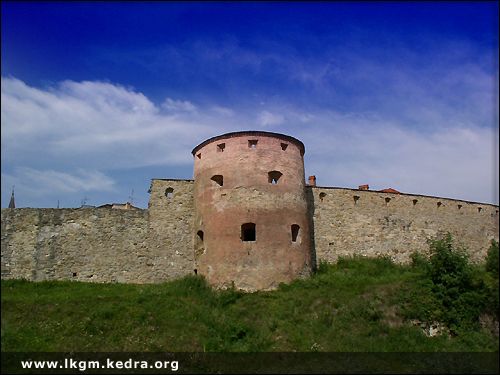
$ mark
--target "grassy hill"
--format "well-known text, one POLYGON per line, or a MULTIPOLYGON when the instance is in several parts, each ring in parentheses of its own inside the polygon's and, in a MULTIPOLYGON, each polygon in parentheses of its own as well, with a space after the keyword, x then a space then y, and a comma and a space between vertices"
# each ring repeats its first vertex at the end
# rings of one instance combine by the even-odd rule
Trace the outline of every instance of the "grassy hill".
POLYGON ((434 245, 433 262, 416 256, 413 265, 405 266, 396 265, 386 258, 373 259, 357 258, 342 259, 335 265, 321 264, 317 273, 307 280, 299 280, 271 292, 242 293, 234 290, 213 291, 201 277, 191 276, 172 282, 151 285, 111 284, 95 284, 65 281, 31 282, 16 280, 2 280, 2 312, 1 335, 2 351, 157 351, 189 352, 220 351, 252 352, 325 351, 347 352, 498 351, 498 244, 496 244, 496 264, 473 266, 445 240, 434 245), (433 275, 438 265, 442 270, 433 275))

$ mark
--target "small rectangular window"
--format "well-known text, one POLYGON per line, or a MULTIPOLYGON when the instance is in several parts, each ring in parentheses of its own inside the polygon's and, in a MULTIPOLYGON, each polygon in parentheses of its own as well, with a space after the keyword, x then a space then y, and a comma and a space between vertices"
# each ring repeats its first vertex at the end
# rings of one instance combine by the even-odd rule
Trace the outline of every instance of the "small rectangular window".
POLYGON ((299 237, 300 226, 296 224, 293 224, 291 227, 292 242, 297 242, 297 240, 299 237))
POLYGON ((253 223, 246 223, 241 226, 241 240, 247 242, 252 241, 256 241, 256 225, 253 223))
POLYGON ((254 149, 256 148, 258 140, 248 140, 248 147, 254 149))
POLYGON ((224 152, 225 147, 225 143, 220 143, 222 144, 218 144, 217 147, 217 152, 224 152))
POLYGON ((210 179, 218 186, 223 186, 223 176, 221 175, 215 175, 210 179))
POLYGON ((284 143, 281 143, 281 147, 284 152, 287 148, 288 146, 288 144, 284 143))
POLYGON ((165 190, 165 196, 170 199, 173 198, 173 193, 174 189, 170 187, 165 190))

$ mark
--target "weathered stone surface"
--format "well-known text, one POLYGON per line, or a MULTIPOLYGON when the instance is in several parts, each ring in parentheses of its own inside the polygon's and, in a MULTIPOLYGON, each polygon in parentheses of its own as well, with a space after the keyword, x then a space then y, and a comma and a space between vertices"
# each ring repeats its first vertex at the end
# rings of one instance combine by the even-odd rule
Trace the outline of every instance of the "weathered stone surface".
POLYGON ((150 210, 119 210, 108 208, 52 209, 2 209, 1 216, 2 235, 1 240, 2 255, 1 260, 2 278, 23 278, 36 281, 51 279, 67 279, 83 281, 144 283, 151 282, 160 282, 177 278, 193 272, 192 220, 193 222, 192 181, 162 180, 153 180, 151 185, 150 210), (170 187, 174 189, 172 198, 165 197, 165 189, 170 187))
POLYGON ((193 197, 193 181, 187 180, 162 180, 157 179, 152 180, 149 207, 148 237, 149 259, 151 265, 149 266, 150 280, 157 282, 178 278, 194 272, 193 223, 194 214, 193 197), (167 189, 171 192, 167 198, 167 189))
POLYGON ((492 238, 498 240, 499 221, 498 206, 443 198, 342 188, 305 186, 301 143, 289 137, 273 134, 248 137, 250 131, 204 142, 194 150, 195 180, 152 179, 149 208, 145 210, 118 210, 109 208, 43 209, 1 209, 1 278, 23 278, 36 281, 53 279, 98 282, 150 283, 174 279, 198 271, 214 285, 223 286, 233 285, 244 290, 269 289, 298 277, 306 276, 314 265, 321 261, 334 262, 341 256, 388 256, 397 262, 408 262, 413 251, 427 253, 427 240, 450 232, 457 242, 467 247, 474 262, 484 259, 492 238), (240 241, 242 223, 256 223, 256 241, 240 241), (280 171, 282 175, 277 184, 269 184, 269 171, 280 171), (291 239, 291 224, 300 225, 299 235, 294 243, 291 239), (216 175, 224 176, 222 187, 211 178, 216 175), (258 141, 256 148, 249 148, 249 138, 258 141), (223 152, 216 146, 224 142, 223 152), (197 234, 203 230, 203 241, 197 234))
POLYGON ((393 194, 351 189, 320 187, 308 187, 311 211, 314 225, 314 239, 317 259, 329 262, 335 262, 339 256, 359 255, 372 257, 386 255, 398 262, 402 263, 410 261, 410 254, 415 251, 426 253, 429 249, 427 239, 442 236, 447 232, 451 233, 457 243, 465 245, 469 250, 472 261, 478 261, 484 258, 492 238, 498 240, 499 221, 498 206, 433 197, 404 194, 393 194))
POLYGON ((38 281, 52 279, 69 279, 83 281, 112 282, 148 282, 152 277, 144 266, 140 255, 147 252, 147 221, 148 212, 144 210, 119 210, 90 208, 78 209, 41 209, 21 208, 19 209, 3 209, 1 213, 2 234, 1 239, 1 258, 2 278, 22 278, 38 281))

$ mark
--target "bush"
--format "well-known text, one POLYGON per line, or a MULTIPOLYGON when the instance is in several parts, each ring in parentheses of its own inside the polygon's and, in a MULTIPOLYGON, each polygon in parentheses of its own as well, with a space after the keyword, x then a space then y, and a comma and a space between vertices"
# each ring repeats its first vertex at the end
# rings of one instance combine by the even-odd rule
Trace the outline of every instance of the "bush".
MULTIPOLYGON (((479 317, 482 313, 494 310, 498 313, 498 298, 495 298, 495 291, 498 291, 498 282, 491 283, 492 278, 485 273, 484 269, 470 264, 465 249, 454 246, 451 235, 447 234, 444 238, 430 241, 430 255, 429 259, 417 254, 412 255, 412 267, 420 273, 421 277, 412 296, 412 300, 408 301, 407 310, 407 315, 429 322, 433 320, 443 322, 455 333, 462 330, 476 329, 479 325, 479 317)), ((495 252, 493 243, 488 254, 492 259, 487 267, 488 271, 493 268, 492 264, 499 268, 494 259, 495 252)), ((495 254, 498 258, 498 246, 495 254)))
POLYGON ((329 271, 331 267, 330 267, 329 263, 328 263, 324 261, 320 261, 319 265, 316 270, 316 273, 319 274, 327 274, 329 271))
POLYGON ((500 299, 499 280, 497 279, 493 279, 489 284, 489 293, 487 303, 487 308, 489 313, 494 314, 497 318, 497 320, 500 320, 500 299))
POLYGON ((413 252, 410 257, 411 259, 411 264, 412 268, 419 269, 426 272, 429 266, 429 261, 425 256, 418 252, 413 252))
POLYGON ((493 239, 491 243, 490 247, 487 253, 486 264, 486 270, 493 276, 498 279, 499 277, 499 243, 493 239))
POLYGON ((492 314, 496 315, 498 321, 500 317, 499 276, 499 244, 496 240, 492 240, 487 255, 485 268, 490 277, 486 280, 489 292, 487 303, 488 312, 492 314))
POLYGON ((428 270, 430 278, 436 286, 442 287, 451 292, 455 290, 460 291, 466 290, 470 288, 472 272, 465 249, 454 249, 451 235, 448 233, 443 239, 430 241, 430 266, 428 270))

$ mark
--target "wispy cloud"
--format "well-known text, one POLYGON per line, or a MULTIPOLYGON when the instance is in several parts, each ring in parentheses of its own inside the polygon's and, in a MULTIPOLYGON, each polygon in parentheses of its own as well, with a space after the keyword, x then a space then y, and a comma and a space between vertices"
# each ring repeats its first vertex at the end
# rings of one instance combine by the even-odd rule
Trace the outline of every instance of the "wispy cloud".
POLYGON ((399 123, 389 123, 373 116, 356 116, 329 112, 318 114, 315 119, 315 127, 305 129, 298 126, 294 134, 306 144, 306 172, 317 176, 319 185, 357 188, 361 184, 368 184, 375 189, 391 187, 407 193, 423 194, 486 202, 498 202, 498 175, 495 168, 495 158, 498 159, 498 149, 494 145, 495 130, 484 127, 466 127, 462 126, 437 128, 431 131, 412 130, 399 123))
POLYGON ((66 81, 55 87, 51 87, 45 90, 31 87, 14 78, 2 78, 2 151, 6 162, 17 164, 36 160, 43 149, 44 164, 68 167, 83 167, 89 169, 127 168, 154 165, 169 165, 190 164, 191 158, 184 151, 192 146, 193 140, 212 135, 213 129, 208 118, 199 121, 199 116, 191 110, 196 107, 189 102, 166 99, 170 111, 164 113, 141 93, 129 88, 102 82, 76 82, 66 81))
POLYGON ((261 111, 258 117, 258 124, 263 127, 265 127, 283 124, 285 120, 285 118, 283 115, 269 112, 270 111, 261 111))
POLYGON ((174 100, 170 98, 165 98, 167 99, 163 102, 162 107, 168 111, 175 112, 195 112, 196 110, 196 106, 191 103, 192 102, 179 100, 174 100))
POLYGON ((229 108, 221 106, 214 106, 210 109, 219 115, 230 117, 234 115, 235 113, 235 111, 229 108))
MULTIPOLYGON (((79 197, 87 191, 124 195, 122 183, 114 174, 118 169, 124 172, 155 166, 161 167, 162 174, 148 177, 169 177, 174 168, 183 168, 185 178, 190 178, 192 171, 191 149, 206 138, 227 132, 252 129, 261 126, 270 131, 287 133, 303 141, 306 146, 306 173, 317 175, 319 185, 354 187, 366 183, 377 189, 391 186, 403 192, 445 196, 475 201, 498 202, 498 176, 495 171, 495 162, 498 158, 498 133, 491 125, 491 114, 458 111, 452 112, 453 103, 430 106, 408 126, 406 109, 400 110, 398 101, 392 113, 302 109, 294 104, 267 104, 255 114, 251 109, 263 107, 259 105, 248 108, 230 108, 215 102, 203 105, 190 100, 165 99, 162 106, 155 105, 151 99, 134 89, 107 82, 82 82, 66 81, 46 89, 32 87, 17 79, 3 77, 2 82, 2 178, 3 204, 7 203, 10 186, 16 185, 16 190, 34 202, 42 196, 51 196, 53 201, 62 194, 79 197)), ((490 86, 486 85, 474 94, 483 97, 490 86)), ((417 84, 413 81, 407 81, 407 87, 417 84)))
POLYGON ((114 191, 115 181, 109 177, 98 171, 78 170, 74 174, 52 170, 38 170, 26 167, 20 168, 14 168, 13 174, 2 174, 2 179, 7 179, 6 184, 16 186, 23 193, 27 193, 42 196, 46 194, 61 193, 72 193, 94 191, 114 191))

